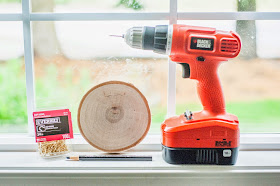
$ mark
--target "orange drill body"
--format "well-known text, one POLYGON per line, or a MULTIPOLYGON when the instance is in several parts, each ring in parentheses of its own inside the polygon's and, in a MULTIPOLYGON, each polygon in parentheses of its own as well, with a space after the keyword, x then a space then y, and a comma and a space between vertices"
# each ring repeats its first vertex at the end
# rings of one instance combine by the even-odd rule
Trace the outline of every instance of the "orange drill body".
POLYGON ((183 77, 197 80, 197 91, 203 107, 202 111, 192 113, 188 111, 181 115, 172 117, 165 120, 161 126, 163 154, 163 158, 166 162, 174 164, 222 164, 226 165, 235 164, 237 158, 239 143, 239 122, 236 116, 226 112, 225 103, 220 81, 217 70, 221 63, 235 57, 239 54, 241 47, 241 41, 239 36, 235 33, 231 31, 220 31, 213 28, 200 27, 174 24, 175 25, 158 25, 154 27, 135 27, 131 28, 122 36, 127 44, 133 48, 148 50, 152 50, 157 53, 167 54, 173 62, 180 63, 183 67, 183 77))
POLYGON ((203 111, 192 113, 192 118, 188 120, 184 114, 166 119, 161 126, 162 134, 162 143, 165 147, 172 148, 200 148, 204 149, 223 148, 238 148, 239 144, 239 125, 238 118, 234 115, 230 114, 226 112, 224 98, 217 70, 219 65, 230 58, 236 57, 239 53, 241 48, 241 42, 239 36, 232 32, 217 31, 216 29, 212 28, 197 27, 182 25, 173 25, 172 48, 171 46, 170 59, 174 62, 181 63, 188 63, 189 78, 197 81, 197 89, 199 97, 203 106, 203 111))

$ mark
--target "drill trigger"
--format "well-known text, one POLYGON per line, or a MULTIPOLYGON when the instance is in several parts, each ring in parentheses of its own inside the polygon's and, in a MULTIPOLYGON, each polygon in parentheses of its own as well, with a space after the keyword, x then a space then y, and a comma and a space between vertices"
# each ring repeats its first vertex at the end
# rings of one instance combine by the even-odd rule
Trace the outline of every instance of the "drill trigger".
POLYGON ((190 78, 190 67, 188 63, 178 63, 182 65, 182 77, 185 78, 190 78))

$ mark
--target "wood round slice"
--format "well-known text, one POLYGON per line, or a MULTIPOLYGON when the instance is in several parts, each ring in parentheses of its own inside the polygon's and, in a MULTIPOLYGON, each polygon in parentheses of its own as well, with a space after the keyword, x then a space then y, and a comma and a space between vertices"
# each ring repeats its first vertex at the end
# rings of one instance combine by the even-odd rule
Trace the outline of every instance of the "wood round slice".
POLYGON ((151 119, 150 110, 146 99, 138 89, 131 84, 118 81, 110 81, 98 85, 89 90, 82 99, 78 111, 78 125, 81 133, 88 143, 100 150, 107 152, 119 152, 130 148, 138 144, 146 135, 150 127, 151 119))

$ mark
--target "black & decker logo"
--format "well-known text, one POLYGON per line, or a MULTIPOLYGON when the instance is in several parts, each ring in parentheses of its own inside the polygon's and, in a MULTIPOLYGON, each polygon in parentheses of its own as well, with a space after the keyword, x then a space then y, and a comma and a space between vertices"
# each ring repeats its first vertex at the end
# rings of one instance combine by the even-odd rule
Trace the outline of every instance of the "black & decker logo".
POLYGON ((191 41, 190 49, 203 50, 208 50, 213 51, 214 45, 214 39, 210 38, 203 38, 193 37, 192 36, 191 41))
POLYGON ((215 146, 220 147, 226 147, 224 146, 230 147, 231 145, 231 141, 216 141, 215 144, 215 146))

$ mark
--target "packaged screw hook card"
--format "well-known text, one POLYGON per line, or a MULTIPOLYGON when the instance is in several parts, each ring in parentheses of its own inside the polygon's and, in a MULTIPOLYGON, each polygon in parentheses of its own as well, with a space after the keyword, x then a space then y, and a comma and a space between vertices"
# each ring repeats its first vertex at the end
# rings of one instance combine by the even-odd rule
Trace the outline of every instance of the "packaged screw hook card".
POLYGON ((73 138, 73 133, 71 116, 71 112, 67 109, 63 109, 59 110, 55 110, 43 111, 33 112, 33 118, 35 130, 35 137, 38 144, 38 148, 39 154, 43 157, 51 157, 65 154, 69 152, 71 148, 71 144, 69 140, 73 138))

